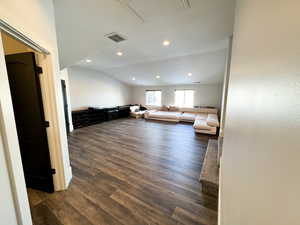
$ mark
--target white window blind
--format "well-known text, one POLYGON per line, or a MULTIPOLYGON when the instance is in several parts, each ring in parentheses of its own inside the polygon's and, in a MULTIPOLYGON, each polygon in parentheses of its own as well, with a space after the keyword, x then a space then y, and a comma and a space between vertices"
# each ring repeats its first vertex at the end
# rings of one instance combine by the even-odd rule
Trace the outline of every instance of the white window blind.
POLYGON ((175 90, 175 105, 179 107, 194 107, 194 90, 175 90))
POLYGON ((161 91, 159 90, 147 90, 146 93, 146 105, 161 106, 161 91))

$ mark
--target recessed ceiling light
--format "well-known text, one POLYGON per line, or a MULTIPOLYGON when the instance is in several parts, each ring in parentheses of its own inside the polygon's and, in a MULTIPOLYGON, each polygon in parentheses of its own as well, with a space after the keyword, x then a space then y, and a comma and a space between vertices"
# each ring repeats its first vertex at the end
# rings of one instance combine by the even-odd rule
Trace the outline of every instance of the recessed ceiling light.
POLYGON ((86 61, 85 59, 86 63, 91 63, 93 61, 90 59, 86 59, 86 61))
POLYGON ((170 45, 170 41, 169 40, 165 40, 164 42, 163 40, 163 45, 165 46, 169 46, 170 45))
POLYGON ((135 81, 137 79, 134 77, 132 77, 132 80, 135 81))
POLYGON ((161 77, 158 75, 155 77, 158 79, 161 77))
POLYGON ((123 54, 123 52, 119 51, 116 53, 118 56, 122 56, 123 54))
POLYGON ((192 76, 192 73, 188 73, 188 76, 192 76))

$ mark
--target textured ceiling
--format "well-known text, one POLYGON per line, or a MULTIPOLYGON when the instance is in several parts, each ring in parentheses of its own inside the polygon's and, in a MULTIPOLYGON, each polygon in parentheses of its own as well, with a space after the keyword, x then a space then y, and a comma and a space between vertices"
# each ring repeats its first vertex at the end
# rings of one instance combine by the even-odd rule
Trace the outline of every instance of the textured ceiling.
POLYGON ((85 67, 103 72, 127 83, 139 85, 152 85, 190 83, 197 81, 204 83, 212 83, 221 82, 224 69, 227 44, 227 39, 232 33, 234 17, 234 0, 190 0, 191 8, 187 9, 183 7, 181 0, 69 0, 54 0, 60 56, 60 63, 62 68, 74 65, 85 67), (113 31, 125 36, 128 40, 119 43, 115 43, 103 36, 113 31), (171 44, 167 47, 162 45, 163 40, 170 40, 171 44), (116 51, 121 51, 125 54, 121 57, 116 55, 116 51), (92 59, 91 63, 81 61, 87 58, 92 59), (162 76, 159 80, 155 78, 156 74, 162 76), (189 72, 194 74, 190 77, 186 77, 189 72), (131 77, 137 78, 134 82, 131 77))

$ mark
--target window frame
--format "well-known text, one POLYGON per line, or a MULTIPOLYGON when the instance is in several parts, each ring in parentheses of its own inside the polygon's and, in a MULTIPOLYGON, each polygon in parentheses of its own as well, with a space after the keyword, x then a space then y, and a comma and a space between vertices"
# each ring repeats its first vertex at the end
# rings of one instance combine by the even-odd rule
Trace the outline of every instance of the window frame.
POLYGON ((145 90, 145 101, 146 105, 153 106, 161 106, 162 104, 162 90, 157 89, 155 90, 145 90), (148 101, 147 94, 149 92, 160 92, 160 100, 159 104, 148 104, 147 99, 148 101))
POLYGON ((174 105, 177 107, 190 108, 194 108, 195 104, 195 90, 193 89, 175 89, 174 92, 174 105), (183 103, 184 101, 183 105, 177 105, 176 102, 176 91, 182 91, 184 92, 183 103), (192 106, 187 106, 186 103, 186 91, 192 91, 193 93, 193 102, 192 106))

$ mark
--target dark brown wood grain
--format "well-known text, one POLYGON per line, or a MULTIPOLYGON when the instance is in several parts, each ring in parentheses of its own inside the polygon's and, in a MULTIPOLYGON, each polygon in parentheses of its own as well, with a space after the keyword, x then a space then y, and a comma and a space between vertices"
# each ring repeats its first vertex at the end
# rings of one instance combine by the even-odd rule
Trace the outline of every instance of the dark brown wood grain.
POLYGON ((131 119, 120 119, 92 126, 79 129, 69 135, 69 142, 70 158, 73 171, 73 180, 67 191, 48 194, 30 189, 28 190, 34 225, 153 225, 185 225, 217 225, 217 199, 211 196, 206 195, 201 192, 201 186, 198 180, 202 165, 208 141, 211 136, 195 134, 190 124, 178 124, 131 119))

